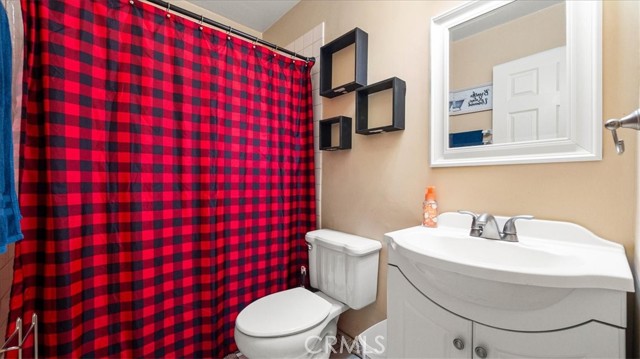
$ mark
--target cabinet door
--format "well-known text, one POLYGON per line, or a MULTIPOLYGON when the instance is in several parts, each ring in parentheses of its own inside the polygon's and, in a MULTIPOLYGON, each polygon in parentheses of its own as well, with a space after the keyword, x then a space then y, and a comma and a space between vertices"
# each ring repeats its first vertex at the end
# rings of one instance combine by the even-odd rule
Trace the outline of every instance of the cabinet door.
POLYGON ((449 312, 435 304, 413 287, 397 268, 389 265, 388 277, 387 350, 387 358, 471 358, 472 342, 472 325, 470 321, 449 312))
MULTIPOLYGON (((487 358, 623 358, 625 354, 625 335, 624 330, 596 322, 590 322, 583 325, 569 329, 557 331, 536 333, 518 332, 497 329, 474 323, 474 348, 481 347, 485 349, 487 358)), ((473 358, 482 358, 478 356, 476 351, 473 358)))

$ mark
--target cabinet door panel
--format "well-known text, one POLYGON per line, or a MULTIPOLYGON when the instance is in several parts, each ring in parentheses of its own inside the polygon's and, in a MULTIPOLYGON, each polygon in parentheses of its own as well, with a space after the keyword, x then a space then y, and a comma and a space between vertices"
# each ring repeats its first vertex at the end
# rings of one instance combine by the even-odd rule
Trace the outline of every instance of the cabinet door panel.
POLYGON ((538 333, 516 332, 488 327, 474 323, 474 347, 484 347, 487 351, 487 358, 619 358, 623 358, 625 353, 624 343, 625 337, 624 330, 596 322, 591 322, 584 325, 564 330, 538 333))
POLYGON ((436 305, 412 286, 396 267, 390 266, 388 274, 388 339, 387 358, 471 358, 472 342, 472 327, 470 321, 449 312, 436 305), (460 339, 464 347, 459 349, 453 345, 456 338, 460 339))

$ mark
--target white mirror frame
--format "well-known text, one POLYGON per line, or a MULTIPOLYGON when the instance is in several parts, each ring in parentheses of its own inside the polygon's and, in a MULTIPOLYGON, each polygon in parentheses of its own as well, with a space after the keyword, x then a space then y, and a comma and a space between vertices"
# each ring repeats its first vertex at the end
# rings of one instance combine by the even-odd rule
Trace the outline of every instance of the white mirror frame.
POLYGON ((430 53, 431 67, 431 167, 471 166, 584 161, 602 160, 602 1, 566 1, 567 78, 569 102, 568 113, 568 137, 556 139, 450 148, 448 144, 449 126, 448 116, 449 88, 449 30, 457 25, 505 5, 515 0, 501 1, 476 1, 470 2, 432 19, 431 26, 431 49, 430 53))

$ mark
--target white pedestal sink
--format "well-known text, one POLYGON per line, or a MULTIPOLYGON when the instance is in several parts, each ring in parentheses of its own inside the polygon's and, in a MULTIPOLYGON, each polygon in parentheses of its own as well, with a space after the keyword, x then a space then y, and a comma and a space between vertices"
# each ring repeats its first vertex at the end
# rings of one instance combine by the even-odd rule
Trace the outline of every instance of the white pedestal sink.
MULTIPOLYGON (((439 218, 439 228, 413 227, 385 234, 389 249, 388 310, 388 352, 390 357, 450 357, 471 355, 469 344, 459 349, 461 340, 479 348, 474 357, 510 355, 548 357, 553 356, 624 357, 624 331, 627 325, 626 308, 626 292, 634 292, 632 275, 622 246, 598 237, 586 229, 571 223, 539 220, 521 221, 517 224, 519 242, 512 243, 468 236, 472 218, 458 213, 444 213, 439 218), (456 330, 445 330, 450 324, 460 322, 456 330), (488 331, 491 343, 482 342, 488 331)), ((508 218, 496 217, 501 227, 508 218)))

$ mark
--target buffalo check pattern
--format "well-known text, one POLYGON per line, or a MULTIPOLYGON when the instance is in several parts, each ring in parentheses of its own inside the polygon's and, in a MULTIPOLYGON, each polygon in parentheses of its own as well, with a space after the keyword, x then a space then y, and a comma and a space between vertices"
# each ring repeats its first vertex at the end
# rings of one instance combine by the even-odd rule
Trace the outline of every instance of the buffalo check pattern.
POLYGON ((138 1, 120 0, 22 1, 26 37, 21 161, 20 200, 25 238, 17 245, 10 320, 38 313, 40 321, 40 356, 47 358, 113 357, 118 358, 222 357, 236 348, 233 340, 234 322, 239 311, 257 298, 299 284, 299 267, 308 263, 304 233, 315 228, 311 66, 210 28, 199 29, 199 24, 138 1))

